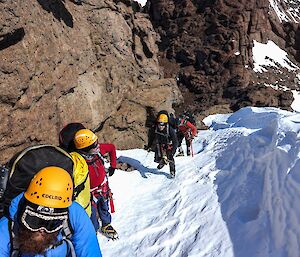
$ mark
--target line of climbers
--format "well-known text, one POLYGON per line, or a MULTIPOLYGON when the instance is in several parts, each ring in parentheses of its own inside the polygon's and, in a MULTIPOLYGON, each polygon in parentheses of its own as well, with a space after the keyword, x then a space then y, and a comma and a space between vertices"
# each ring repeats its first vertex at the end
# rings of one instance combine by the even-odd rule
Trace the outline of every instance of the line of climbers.
POLYGON ((116 147, 112 144, 103 144, 98 142, 98 138, 91 130, 87 129, 80 123, 70 123, 60 131, 59 140, 60 147, 49 145, 41 145, 29 147, 18 153, 1 170, 1 181, 0 188, 5 188, 4 192, 0 191, 0 201, 1 205, 0 214, 0 232, 1 236, 0 247, 0 257, 17 256, 65 256, 98 257, 102 256, 96 234, 98 231, 113 240, 118 238, 118 234, 111 224, 111 214, 114 210, 112 195, 108 182, 108 176, 113 176, 116 166, 116 147))
POLYGON ((186 152, 188 156, 192 154, 193 156, 192 142, 193 138, 197 135, 197 130, 194 117, 190 112, 186 111, 181 114, 178 118, 175 118, 173 114, 169 115, 167 111, 163 110, 158 113, 156 121, 150 129, 149 132, 148 143, 145 147, 145 150, 149 151, 154 150, 155 154, 154 158, 154 162, 158 163, 157 169, 162 169, 164 166, 169 164, 170 172, 171 177, 175 177, 175 163, 174 156, 178 147, 178 156, 183 156, 184 154, 181 144, 182 144, 183 138, 185 138, 187 148, 186 152))
MULTIPOLYGON (((0 170, 1 179, 0 188, 0 233, 1 237, 0 246, 0 257, 17 256, 57 256, 98 257, 102 256, 98 240, 96 235, 98 231, 107 237, 114 240, 118 238, 118 234, 111 224, 111 215, 114 211, 112 194, 108 181, 108 177, 113 175, 116 168, 116 147, 112 144, 99 143, 97 136, 90 130, 85 128, 81 123, 70 123, 59 132, 59 147, 48 145, 41 145, 29 147, 18 153, 0 170)), ((188 156, 192 152, 191 145, 192 139, 196 136, 197 130, 188 114, 184 113, 176 119, 165 111, 161 111, 149 134, 149 141, 146 149, 150 150, 155 142, 155 162, 159 163, 157 168, 160 169, 169 163, 171 176, 175 177, 175 165, 174 156, 179 146, 179 155, 183 153, 181 144, 184 137, 186 141, 188 156)))

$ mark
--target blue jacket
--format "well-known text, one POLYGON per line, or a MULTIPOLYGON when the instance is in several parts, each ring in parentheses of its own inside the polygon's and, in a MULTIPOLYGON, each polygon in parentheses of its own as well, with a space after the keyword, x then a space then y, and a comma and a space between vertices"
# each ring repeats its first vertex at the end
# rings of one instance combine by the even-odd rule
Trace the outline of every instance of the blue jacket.
MULTIPOLYGON (((72 228, 74 230, 71 240, 74 246, 77 257, 102 257, 102 255, 94 228, 88 216, 83 208, 77 203, 73 202, 69 209, 69 217, 72 228)), ((0 242, 0 257, 9 257, 11 248, 10 244, 10 240, 9 223, 7 217, 0 218, 0 233, 1 237, 0 242)), ((46 253, 46 257, 63 257, 67 256, 67 246, 66 242, 62 242, 64 243, 53 249, 49 249, 46 253)), ((9 211, 10 213, 10 218, 15 221, 17 216, 18 206, 19 202, 23 196, 23 193, 18 196, 12 200, 9 211)), ((60 239, 61 234, 57 235, 60 239)), ((41 256, 40 254, 35 256, 41 256)))

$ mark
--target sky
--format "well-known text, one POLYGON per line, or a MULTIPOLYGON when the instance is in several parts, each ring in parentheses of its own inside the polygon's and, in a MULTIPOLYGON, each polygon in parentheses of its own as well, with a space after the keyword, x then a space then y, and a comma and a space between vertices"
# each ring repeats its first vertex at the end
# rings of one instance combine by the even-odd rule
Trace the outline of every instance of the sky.
POLYGON ((109 242, 103 235, 97 235, 104 257, 141 257, 276 257, 299 257, 300 245, 300 209, 298 202, 300 195, 300 162, 299 158, 300 136, 300 114, 296 112, 289 112, 273 108, 262 108, 246 107, 232 114, 226 114, 209 116, 203 120, 210 129, 200 131, 193 143, 194 156, 175 157, 176 177, 171 180, 167 166, 160 170, 156 169, 157 164, 153 162, 154 154, 138 149, 118 151, 119 160, 126 161, 136 168, 129 173, 118 169, 109 180, 113 192, 116 211, 112 216, 112 224, 119 233, 119 240, 109 242))

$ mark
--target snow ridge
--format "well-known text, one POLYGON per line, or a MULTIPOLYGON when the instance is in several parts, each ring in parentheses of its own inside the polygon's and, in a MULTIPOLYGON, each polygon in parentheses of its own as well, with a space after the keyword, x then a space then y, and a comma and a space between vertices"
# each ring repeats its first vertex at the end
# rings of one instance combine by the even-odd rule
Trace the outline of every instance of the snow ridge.
POLYGON ((115 200, 116 210, 112 223, 119 233, 120 237, 119 241, 109 242, 99 235, 99 239, 104 256, 108 256, 179 257, 239 257, 298 257, 300 245, 300 208, 297 204, 300 197, 300 153, 300 114, 272 108, 256 108, 246 107, 233 114, 208 116, 204 121, 211 129, 200 132, 194 143, 195 156, 176 157, 176 179, 170 179, 168 166, 158 171, 153 160, 153 154, 137 149, 118 152, 119 158, 133 165, 137 169, 131 172, 117 171, 110 181, 115 200))

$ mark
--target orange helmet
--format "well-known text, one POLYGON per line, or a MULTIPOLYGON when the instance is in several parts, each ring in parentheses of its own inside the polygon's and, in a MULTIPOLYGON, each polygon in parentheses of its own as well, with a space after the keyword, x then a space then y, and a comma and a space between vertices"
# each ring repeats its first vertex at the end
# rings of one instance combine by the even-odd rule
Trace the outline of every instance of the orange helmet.
POLYGON ((76 149, 83 149, 90 146, 97 141, 98 138, 97 137, 91 130, 87 129, 82 129, 77 132, 76 133, 74 138, 74 142, 76 149))
POLYGON ((25 198, 30 202, 39 205, 52 208, 65 208, 69 207, 72 203, 73 191, 73 182, 71 177, 69 173, 65 170, 59 167, 49 166, 39 171, 33 178, 30 183, 28 188, 24 194, 25 198))
POLYGON ((168 116, 165 114, 160 114, 157 120, 157 122, 166 123, 168 123, 168 116))

